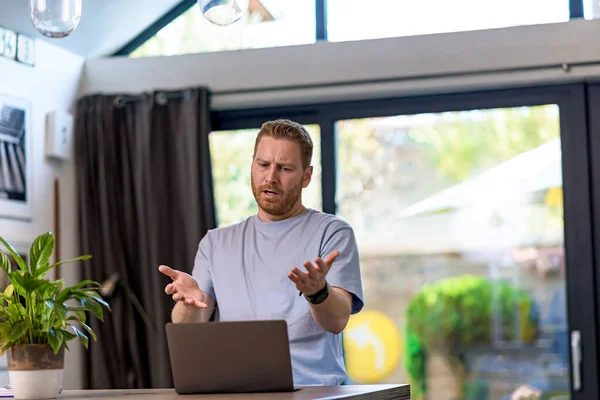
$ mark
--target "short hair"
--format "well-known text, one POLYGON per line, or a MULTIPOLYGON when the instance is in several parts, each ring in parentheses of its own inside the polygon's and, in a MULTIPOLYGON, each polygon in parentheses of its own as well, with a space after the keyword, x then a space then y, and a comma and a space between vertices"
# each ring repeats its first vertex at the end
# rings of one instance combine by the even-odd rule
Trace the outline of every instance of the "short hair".
POLYGON ((302 164, 304 169, 310 166, 313 154, 313 142, 307 129, 302 124, 286 119, 279 119, 265 122, 260 129, 255 140, 254 153, 255 155, 259 143, 262 137, 271 137, 277 139, 281 139, 288 140, 297 144, 300 146, 302 158, 302 164))

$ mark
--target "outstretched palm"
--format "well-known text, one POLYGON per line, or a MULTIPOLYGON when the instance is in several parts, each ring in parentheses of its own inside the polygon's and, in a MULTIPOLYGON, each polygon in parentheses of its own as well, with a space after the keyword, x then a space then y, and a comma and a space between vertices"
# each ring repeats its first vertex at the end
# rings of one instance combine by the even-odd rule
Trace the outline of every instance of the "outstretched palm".
POLYGON ((201 308, 206 308, 208 307, 205 301, 205 294, 199 287, 197 282, 193 277, 186 273, 181 271, 175 270, 161 264, 159 271, 172 279, 172 282, 165 286, 165 293, 172 295, 173 301, 180 301, 189 306, 195 306, 201 308))
POLYGON ((326 283, 326 276, 330 269, 333 263, 340 253, 338 250, 333 251, 323 259, 317 257, 314 264, 308 261, 303 262, 307 272, 301 271, 298 267, 293 267, 291 271, 288 275, 288 278, 295 283, 297 289, 306 295, 311 295, 316 293, 325 287, 326 283))

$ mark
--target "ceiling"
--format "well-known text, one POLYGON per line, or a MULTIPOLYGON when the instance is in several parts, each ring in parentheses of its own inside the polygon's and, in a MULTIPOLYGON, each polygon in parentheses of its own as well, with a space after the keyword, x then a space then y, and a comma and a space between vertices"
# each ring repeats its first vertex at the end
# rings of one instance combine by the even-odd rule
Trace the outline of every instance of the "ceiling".
POLYGON ((60 39, 48 39, 37 32, 29 19, 29 0, 0 0, 0 26, 34 38, 50 41, 55 45, 88 58, 96 58, 111 55, 138 35, 178 4, 182 0, 83 0, 82 17, 79 26, 70 36, 60 39))

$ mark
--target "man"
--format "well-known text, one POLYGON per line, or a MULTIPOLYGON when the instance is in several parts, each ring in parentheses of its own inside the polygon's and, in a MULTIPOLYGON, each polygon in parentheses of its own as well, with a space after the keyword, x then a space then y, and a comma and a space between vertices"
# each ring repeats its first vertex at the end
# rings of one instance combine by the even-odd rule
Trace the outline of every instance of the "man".
POLYGON ((191 275, 162 266, 158 269, 173 280, 164 289, 177 302, 172 312, 172 322, 207 322, 216 306, 219 321, 283 319, 287 321, 294 382, 297 386, 324 385, 340 385, 346 377, 341 336, 351 314, 359 312, 363 306, 358 250, 352 228, 347 223, 332 215, 305 208, 302 203, 302 190, 310 184, 313 168, 310 164, 313 150, 312 138, 303 126, 288 120, 277 120, 264 123, 256 138, 251 170, 251 187, 258 206, 258 213, 233 226, 210 230, 200 243, 191 275))

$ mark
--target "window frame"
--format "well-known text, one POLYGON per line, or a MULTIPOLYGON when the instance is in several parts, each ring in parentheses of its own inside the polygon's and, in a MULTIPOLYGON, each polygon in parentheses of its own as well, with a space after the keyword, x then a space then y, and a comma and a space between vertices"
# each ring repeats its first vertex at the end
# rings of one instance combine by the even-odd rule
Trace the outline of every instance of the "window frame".
MULTIPOLYGON (((165 27, 191 8, 196 5, 197 0, 182 0, 156 21, 123 46, 111 55, 114 56, 128 56, 141 46, 165 27)), ((328 18, 327 13, 327 0, 314 0, 316 24, 315 38, 316 42, 328 40, 327 25, 328 18)), ((580 19, 584 18, 584 0, 569 0, 569 19, 580 19)))

